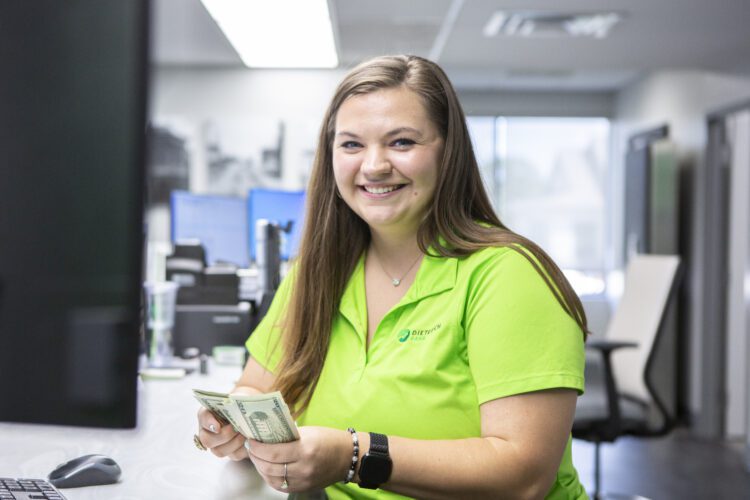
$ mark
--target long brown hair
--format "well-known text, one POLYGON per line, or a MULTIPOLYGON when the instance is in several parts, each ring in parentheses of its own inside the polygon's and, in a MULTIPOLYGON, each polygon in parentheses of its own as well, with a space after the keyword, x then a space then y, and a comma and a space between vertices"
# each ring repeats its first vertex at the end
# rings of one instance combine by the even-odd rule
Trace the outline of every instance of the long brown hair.
POLYGON ((482 183, 463 112, 451 83, 438 64, 416 56, 384 56, 367 61, 354 68, 339 85, 324 116, 308 188, 307 215, 294 276, 292 295, 282 322, 281 360, 276 370, 276 385, 297 415, 307 407, 322 370, 328 348, 332 326, 345 288, 358 260, 369 244, 370 234, 367 224, 355 214, 338 195, 332 165, 332 151, 337 111, 347 98, 389 88, 404 86, 420 96, 430 118, 437 126, 445 143, 436 189, 431 205, 418 231, 417 239, 420 249, 426 253, 430 249, 444 257, 461 257, 490 246, 508 246, 525 256, 544 279, 565 311, 578 323, 585 337, 588 332, 585 314, 579 299, 561 271, 543 250, 531 241, 509 230, 496 216, 482 183))

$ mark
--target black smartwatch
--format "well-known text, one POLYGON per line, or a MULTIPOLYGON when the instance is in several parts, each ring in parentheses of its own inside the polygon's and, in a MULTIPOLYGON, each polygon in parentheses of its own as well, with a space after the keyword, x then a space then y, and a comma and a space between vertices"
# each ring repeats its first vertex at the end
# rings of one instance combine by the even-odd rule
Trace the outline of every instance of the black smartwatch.
POLYGON ((359 472, 359 487, 369 489, 377 489, 382 484, 389 480, 392 470, 392 461, 389 454, 387 436, 370 432, 370 445, 368 453, 362 457, 359 472))

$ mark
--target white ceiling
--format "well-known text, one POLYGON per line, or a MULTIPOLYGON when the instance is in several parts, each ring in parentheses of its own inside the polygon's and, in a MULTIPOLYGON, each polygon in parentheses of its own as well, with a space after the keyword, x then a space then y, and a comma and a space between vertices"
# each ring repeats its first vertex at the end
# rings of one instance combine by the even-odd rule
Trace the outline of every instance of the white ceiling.
MULTIPOLYGON (((663 68, 678 68, 750 73, 750 0, 330 0, 341 66, 349 67, 366 58, 381 54, 410 53, 435 58, 448 72, 457 87, 468 89, 616 90, 643 72, 663 68), (625 20, 614 27, 608 38, 601 40, 586 38, 512 38, 504 36, 486 38, 481 31, 496 10, 551 11, 574 13, 597 11, 616 11, 625 14, 625 20)), ((153 47, 154 62, 159 65, 202 66, 242 66, 239 57, 198 0, 155 0, 153 47)))

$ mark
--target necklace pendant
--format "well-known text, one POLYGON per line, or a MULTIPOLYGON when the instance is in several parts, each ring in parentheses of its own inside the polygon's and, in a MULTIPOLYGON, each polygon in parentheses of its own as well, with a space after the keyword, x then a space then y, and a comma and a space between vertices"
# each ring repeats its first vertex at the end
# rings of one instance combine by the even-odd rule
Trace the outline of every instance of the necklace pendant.
POLYGON ((393 280, 392 278, 392 285, 395 287, 399 286, 401 281, 402 280, 398 279, 394 278, 393 280))

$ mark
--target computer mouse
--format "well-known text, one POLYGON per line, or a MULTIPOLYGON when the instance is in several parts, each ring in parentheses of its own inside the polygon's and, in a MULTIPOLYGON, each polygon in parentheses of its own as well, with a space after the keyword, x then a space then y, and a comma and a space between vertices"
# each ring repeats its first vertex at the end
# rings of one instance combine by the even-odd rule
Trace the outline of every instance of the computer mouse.
POLYGON ((70 488, 117 483, 121 475, 121 469, 117 463, 112 459, 104 455, 96 454, 90 454, 73 459, 65 463, 61 464, 48 475, 48 479, 51 484, 58 488, 70 488))

